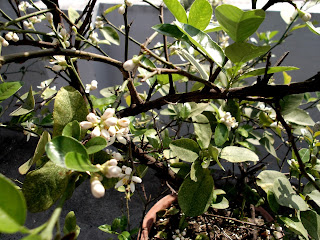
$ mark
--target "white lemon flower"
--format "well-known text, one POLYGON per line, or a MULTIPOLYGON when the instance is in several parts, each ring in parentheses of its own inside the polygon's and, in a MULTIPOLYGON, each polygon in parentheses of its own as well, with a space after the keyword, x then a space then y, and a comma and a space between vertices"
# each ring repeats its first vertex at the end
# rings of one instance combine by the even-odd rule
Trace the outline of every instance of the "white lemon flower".
POLYGON ((38 136, 34 133, 33 133, 36 129, 36 125, 34 123, 27 121, 25 123, 26 126, 24 131, 23 129, 23 133, 27 136, 27 141, 29 141, 31 136, 33 137, 37 137, 38 136))
POLYGON ((230 112, 227 112, 223 111, 220 107, 219 109, 220 123, 222 123, 226 125, 229 131, 231 128, 235 128, 238 127, 238 123, 234 117, 233 118, 230 112))
POLYGON ((130 167, 123 166, 122 169, 123 173, 120 174, 120 178, 122 178, 116 183, 115 188, 118 188, 125 185, 129 192, 133 193, 135 190, 135 184, 137 183, 141 183, 142 181, 142 179, 136 176, 131 176, 132 170, 130 167))
POLYGON ((28 2, 24 1, 20 2, 20 4, 18 6, 19 10, 25 12, 28 7, 29 9, 30 5, 28 2))

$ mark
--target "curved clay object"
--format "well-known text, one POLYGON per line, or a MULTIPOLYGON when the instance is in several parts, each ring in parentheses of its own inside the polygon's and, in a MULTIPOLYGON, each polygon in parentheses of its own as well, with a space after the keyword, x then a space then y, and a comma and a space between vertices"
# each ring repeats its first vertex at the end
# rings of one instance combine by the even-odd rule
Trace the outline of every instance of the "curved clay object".
POLYGON ((145 216, 142 225, 142 232, 140 231, 137 239, 140 240, 149 240, 149 238, 148 236, 152 226, 156 221, 156 213, 167 208, 171 206, 171 204, 177 201, 177 195, 175 195, 169 194, 158 201, 148 212, 145 216))

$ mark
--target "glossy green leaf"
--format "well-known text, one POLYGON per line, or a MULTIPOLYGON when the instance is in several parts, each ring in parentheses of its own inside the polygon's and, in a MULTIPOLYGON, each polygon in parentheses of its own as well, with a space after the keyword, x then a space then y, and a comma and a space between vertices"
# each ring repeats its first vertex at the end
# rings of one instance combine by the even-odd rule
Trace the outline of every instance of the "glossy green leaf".
POLYGON ((234 6, 225 4, 218 6, 215 10, 215 15, 218 21, 225 32, 236 42, 241 42, 245 40, 249 37, 258 29, 260 25, 264 20, 265 16, 265 12, 261 9, 246 11, 244 11, 234 6))
POLYGON ((213 12, 211 5, 207 0, 195 0, 191 6, 188 17, 188 24, 194 26, 194 27, 199 29, 202 30, 206 29, 211 19, 213 12))
POLYGON ((277 154, 274 147, 273 142, 269 141, 271 140, 266 137, 264 137, 259 140, 259 141, 261 144, 267 151, 268 152, 273 156, 276 158, 278 158, 277 154))
POLYGON ((75 22, 79 17, 80 15, 74 8, 70 7, 68 9, 68 16, 71 22, 74 23, 75 23, 75 22))
POLYGON ((189 103, 183 103, 181 106, 181 107, 177 113, 179 114, 178 116, 182 119, 186 119, 188 118, 191 111, 191 107, 189 103))
POLYGON ((303 94, 292 94, 294 95, 289 95, 285 96, 281 99, 280 100, 281 113, 284 115, 285 115, 291 112, 300 106, 301 103, 304 97, 303 94))
POLYGON ((291 82, 292 77, 288 74, 285 72, 283 72, 283 74, 284 84, 289 85, 291 82))
POLYGON ((107 145, 107 140, 102 137, 93 137, 95 138, 91 138, 85 145, 88 154, 92 154, 104 149, 107 145))
POLYGON ((275 213, 277 213, 279 209, 279 205, 280 206, 277 201, 273 192, 272 191, 268 191, 267 194, 267 198, 269 205, 270 209, 275 213))
POLYGON ((178 39, 181 39, 183 37, 184 33, 180 31, 178 27, 176 25, 170 24, 158 24, 156 25, 155 25, 151 28, 153 29, 161 34, 178 39))
POLYGON ((39 140, 33 156, 32 158, 25 163, 19 167, 19 173, 22 174, 26 174, 33 164, 35 164, 38 162, 45 152, 45 147, 47 143, 51 140, 51 138, 50 134, 46 131, 44 131, 41 136, 39 140))
POLYGON ((233 146, 226 146, 228 147, 223 148, 220 155, 221 158, 233 163, 249 161, 251 161, 255 162, 259 160, 259 157, 252 151, 246 148, 233 146))
POLYGON ((219 195, 216 200, 216 201, 211 204, 211 207, 217 209, 225 209, 229 207, 229 201, 223 196, 219 195))
POLYGON ((244 63, 248 61, 258 57, 264 54, 268 51, 270 50, 270 46, 256 46, 252 44, 246 43, 241 43, 237 42, 230 45, 225 49, 225 53, 228 58, 234 63, 244 63))
MULTIPOLYGON (((313 200, 320 208, 320 193, 309 181, 305 186, 303 190, 303 194, 309 196, 310 199, 313 200)), ((316 182, 320 187, 320 180, 318 179, 317 178, 316 182)))
POLYGON ((42 168, 29 172, 26 176, 23 186, 22 190, 27 202, 28 210, 32 212, 38 212, 43 211, 51 207, 60 197, 65 190, 67 186, 68 182, 68 170, 56 165, 49 160, 42 168))
POLYGON ((88 157, 82 154, 75 152, 68 152, 65 156, 65 166, 69 169, 71 169, 75 171, 86 172, 86 171, 93 172, 98 172, 99 170, 99 168, 98 168, 91 164, 91 163, 88 157))
POLYGON ((12 112, 11 114, 10 112, 10 116, 17 116, 24 115, 28 113, 29 113, 34 110, 35 104, 34 96, 33 95, 32 86, 31 86, 29 91, 27 97, 20 107, 12 112))
POLYGON ((313 126, 315 123, 307 112, 301 109, 297 109, 299 108, 296 109, 285 115, 284 114, 284 119, 289 122, 294 123, 298 125, 305 126, 313 126))
POLYGON ((212 131, 209 120, 208 119, 205 115, 201 114, 199 114, 197 115, 192 117, 193 124, 194 128, 194 133, 196 134, 198 142, 202 149, 204 149, 208 148, 209 145, 211 140, 212 135, 212 131))
POLYGON ((117 31, 112 28, 112 27, 107 26, 99 29, 105 39, 106 40, 111 43, 115 44, 116 45, 120 45, 120 39, 118 34, 117 31))
POLYGON ((176 22, 175 21, 176 26, 186 35, 187 35, 188 39, 197 47, 207 56, 215 62, 218 66, 222 67, 224 60, 225 56, 220 46, 212 40, 210 36, 204 32, 192 26, 187 24, 183 24, 176 22))
POLYGON ((181 209, 187 216, 196 216, 200 215, 205 212, 208 208, 212 200, 212 195, 214 187, 214 182, 209 170, 207 169, 202 169, 202 173, 198 175, 198 181, 194 182, 190 177, 185 178, 185 179, 180 187, 178 195, 178 202, 181 209))
POLYGON ((289 228, 289 229, 298 234, 301 234, 305 239, 309 239, 308 237, 308 233, 306 229, 304 227, 301 221, 300 222, 298 218, 296 218, 280 217, 280 218, 289 228))
POLYGON ((279 177, 274 180, 273 186, 272 190, 277 201, 280 205, 299 210, 304 211, 308 210, 309 208, 305 201, 293 190, 291 185, 288 179, 287 178, 279 177))
POLYGON ((117 97, 117 96, 112 94, 107 97, 101 98, 92 98, 92 103, 95 108, 102 108, 109 105, 114 103, 116 101, 117 97))
POLYGON ((197 143, 194 141, 190 139, 186 139, 182 138, 184 139, 180 139, 172 141, 169 146, 175 156, 176 156, 182 160, 189 162, 193 162, 199 157, 198 153, 199 154, 200 149, 197 143))
POLYGON ((70 122, 76 120, 79 122, 86 120, 86 115, 87 117, 88 112, 85 101, 80 93, 72 87, 68 86, 68 87, 61 88, 55 98, 54 108, 53 115, 54 122, 53 129, 53 136, 57 136, 61 135, 64 127, 70 122))
POLYGON ((229 135, 229 133, 228 129, 226 125, 222 123, 220 123, 216 126, 215 130, 214 137, 215 144, 218 146, 222 146, 227 140, 229 135))
POLYGON ((7 233, 14 233, 20 230, 24 224, 26 219, 26 203, 22 193, 13 182, 12 182, 7 178, 4 175, 0 174, 0 187, 1 191, 0 192, 0 232, 7 233))
POLYGON ((83 155, 85 159, 86 157, 88 160, 88 154, 84 146, 79 142, 73 138, 71 137, 63 136, 54 137, 51 141, 46 144, 46 152, 50 160, 59 166, 64 167, 66 167, 65 160, 67 153, 72 152, 78 152, 76 153, 83 155))
POLYGON ((267 193, 273 189, 274 181, 277 178, 281 177, 285 177, 286 176, 282 173, 278 171, 270 170, 263 170, 257 177, 257 185, 259 186, 267 193))
POLYGON ((186 23, 188 22, 187 15, 185 10, 178 0, 165 0, 163 1, 167 7, 177 20, 182 23, 186 23))
POLYGON ((14 94, 23 86, 23 82, 3 82, 5 83, 0 83, 0 102, 8 98, 14 94))
MULTIPOLYGON (((279 66, 277 67, 272 67, 268 68, 268 70, 267 74, 271 74, 281 72, 288 71, 297 70, 300 68, 289 66, 279 66)), ((239 80, 247 78, 257 76, 266 74, 265 73, 265 68, 260 68, 253 70, 246 73, 239 77, 239 80)), ((288 82, 289 81, 286 81, 287 83, 284 84, 288 84, 288 82)))
POLYGON ((80 125, 78 121, 75 120, 67 124, 64 128, 62 132, 62 136, 65 136, 72 137, 78 140, 80 139, 81 131, 80 125))
POLYGON ((300 211, 300 218, 303 225, 308 232, 311 237, 318 240, 320 239, 320 215, 315 212, 314 210, 310 210, 308 211, 300 211))

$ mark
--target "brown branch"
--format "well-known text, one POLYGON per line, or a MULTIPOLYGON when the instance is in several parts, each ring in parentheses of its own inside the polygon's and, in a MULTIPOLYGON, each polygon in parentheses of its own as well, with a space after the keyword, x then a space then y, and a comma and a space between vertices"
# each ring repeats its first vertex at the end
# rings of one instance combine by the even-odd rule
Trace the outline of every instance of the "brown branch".
POLYGON ((303 82, 295 83, 288 85, 273 85, 261 86, 257 84, 251 86, 245 87, 239 87, 233 88, 219 92, 213 89, 208 92, 195 91, 193 92, 181 93, 170 95, 164 96, 152 101, 147 102, 141 105, 121 110, 118 114, 122 117, 127 116, 133 116, 143 112, 146 112, 151 109, 159 109, 163 106, 169 103, 201 102, 207 99, 239 99, 243 100, 248 99, 253 100, 256 98, 259 102, 262 98, 266 98, 266 101, 272 101, 272 98, 281 98, 287 95, 300 93, 320 91, 320 73, 317 73, 316 75, 307 80, 303 82))

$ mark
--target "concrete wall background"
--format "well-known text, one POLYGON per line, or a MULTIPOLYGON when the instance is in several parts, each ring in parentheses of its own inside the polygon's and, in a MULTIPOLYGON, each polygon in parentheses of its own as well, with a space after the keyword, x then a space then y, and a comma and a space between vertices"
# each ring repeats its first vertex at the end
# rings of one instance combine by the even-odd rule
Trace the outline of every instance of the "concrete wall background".
MULTIPOLYGON (((108 190, 106 196, 101 199, 95 199, 91 194, 88 180, 76 190, 72 198, 67 201, 62 214, 62 218, 71 210, 75 211, 81 229, 80 240, 93 239, 99 240, 106 239, 108 235, 97 229, 99 225, 107 223, 111 224, 112 220, 124 210, 125 203, 122 194, 112 190, 108 190)), ((279 58, 286 50, 291 52, 284 62, 283 66, 297 66, 301 70, 289 72, 292 77, 292 81, 302 81, 316 74, 319 70, 320 38, 305 28, 295 31, 293 37, 289 37, 283 45, 275 49, 274 54, 279 58)), ((27 143, 23 134, 0 128, 0 144, 2 151, 0 158, 0 173, 17 180, 23 181, 23 177, 18 174, 18 167, 29 159, 33 154, 37 142, 34 137, 27 143)), ((89 83, 93 78, 99 82, 98 89, 122 83, 122 76, 116 68, 100 63, 95 63, 79 60, 80 74, 85 83, 89 83)), ((136 5, 130 8, 129 21, 133 21, 131 32, 132 36, 140 42, 144 42, 146 38, 153 33, 151 27, 159 23, 157 11, 153 8, 143 5, 136 5)), ((20 81, 22 73, 14 73, 24 66, 34 63, 28 70, 32 70, 23 77, 26 83, 21 92, 27 92, 30 84, 35 88, 43 81, 54 76, 51 72, 42 67, 49 64, 46 60, 37 62, 33 59, 21 64, 11 64, 8 69, 2 66, 1 72, 7 71, 12 74, 7 74, 9 81, 20 81)), ((277 11, 267 12, 265 23, 259 28, 259 32, 269 30, 279 30, 278 39, 286 26, 277 11)), ((133 226, 138 226, 143 209, 137 193, 130 203, 131 211, 131 221, 133 226)), ((144 181, 147 193, 156 196, 160 191, 160 181, 155 181, 154 173, 150 172, 144 181)), ((53 210, 44 213, 28 214, 27 226, 31 228, 39 225, 48 219, 53 210)), ((112 57, 123 61, 123 50, 124 38, 120 36, 121 46, 102 46, 102 49, 112 57)), ((18 52, 32 50, 32 47, 25 48, 11 46, 3 49, 3 55, 18 52)), ((123 18, 116 11, 108 15, 109 20, 118 26, 123 24, 123 18)), ((14 15, 9 6, 7 1, 0 1, 0 8, 13 17, 14 15)), ((99 14, 114 4, 102 3, 97 6, 95 14, 99 14)), ((130 41, 129 52, 129 57, 139 52, 140 48, 130 41)), ((22 236, 0 235, 0 239, 9 240, 20 239, 22 236)), ((165 11, 166 23, 174 20, 169 12, 165 11)), ((320 120, 318 111, 313 111, 313 119, 316 121, 320 120)), ((313 20, 320 22, 320 14, 313 14, 313 20)), ((275 76, 282 82, 281 73, 275 76)), ((3 115, 0 122, 6 121, 7 117, 3 115)), ((161 36, 158 36, 154 43, 161 40, 161 36)), ((80 10, 81 5, 75 4, 80 10)), ((277 59, 272 59, 273 63, 277 59)))

